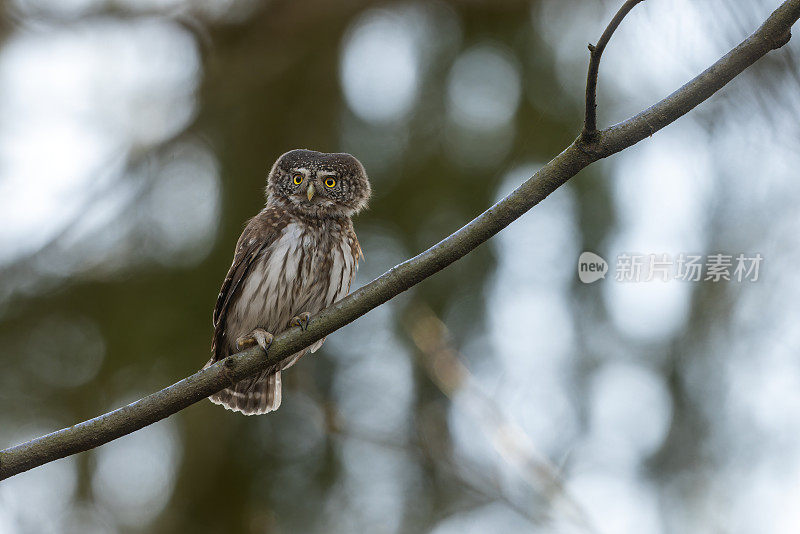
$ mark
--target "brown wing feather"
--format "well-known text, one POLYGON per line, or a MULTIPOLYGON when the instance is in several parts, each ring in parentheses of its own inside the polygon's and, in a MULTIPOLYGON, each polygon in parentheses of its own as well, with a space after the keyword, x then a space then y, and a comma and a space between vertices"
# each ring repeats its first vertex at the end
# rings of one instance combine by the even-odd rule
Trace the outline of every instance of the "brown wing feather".
POLYGON ((231 266, 223 283, 217 299, 212 318, 214 329, 214 334, 212 344, 212 362, 219 360, 227 356, 226 321, 227 312, 232 303, 255 260, 277 237, 287 222, 274 208, 267 208, 251 219, 245 228, 237 243, 236 252, 231 266))
POLYGON ((364 260, 365 258, 359 242, 355 233, 351 226, 348 231, 348 235, 351 239, 351 252, 353 256, 354 260, 354 268, 351 274, 351 281, 355 277, 355 273, 359 265, 359 259, 364 260))

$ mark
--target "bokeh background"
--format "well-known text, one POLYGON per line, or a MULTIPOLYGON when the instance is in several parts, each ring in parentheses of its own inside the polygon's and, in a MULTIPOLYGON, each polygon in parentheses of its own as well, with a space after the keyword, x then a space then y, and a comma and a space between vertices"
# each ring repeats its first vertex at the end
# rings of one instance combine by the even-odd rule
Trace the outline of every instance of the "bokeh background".
MULTIPOLYGON (((800 284, 797 275, 800 258, 800 81, 797 38, 750 69, 693 113, 634 147, 586 170, 501 234, 455 265, 329 337, 323 349, 286 372, 283 407, 270 416, 245 418, 203 401, 141 432, 0 483, 0 533, 342 532, 733 533, 800 532, 800 284), (760 253, 764 258, 758 282, 616 282, 612 273, 617 254, 760 253), (584 249, 609 259, 611 275, 591 286, 578 282, 575 263, 584 249)), ((355 221, 366 256, 356 287, 444 237, 517 185, 574 139, 581 126, 588 41, 595 41, 622 0, 454 0, 370 2, 363 0, 10 0, 1 5, 0 48, 0 446, 7 446, 112 409, 191 374, 208 360, 213 304, 244 221, 261 209, 265 176, 277 155, 296 147, 352 152, 366 164, 375 194, 370 209, 355 221)), ((674 90, 750 33, 779 4, 778 0, 651 0, 634 9, 615 36, 600 67, 600 124, 625 119, 674 90)))

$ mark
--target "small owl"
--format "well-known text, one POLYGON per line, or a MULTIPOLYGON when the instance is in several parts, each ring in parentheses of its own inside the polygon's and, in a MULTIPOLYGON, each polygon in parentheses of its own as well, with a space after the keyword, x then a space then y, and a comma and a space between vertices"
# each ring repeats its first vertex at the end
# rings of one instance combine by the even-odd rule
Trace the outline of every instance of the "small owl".
MULTIPOLYGON (((240 350, 258 344, 266 351, 274 335, 294 326, 305 329, 311 316, 347 295, 362 253, 350 218, 366 206, 371 190, 364 167, 354 156, 343 153, 324 153, 307 150, 291 150, 277 159, 268 176, 266 206, 249 221, 238 241, 233 262, 223 283, 213 314, 214 333, 211 358, 206 367, 240 350)), ((212 402, 246 415, 263 414, 276 410, 281 405, 281 371, 291 366, 309 350, 314 353, 322 344, 324 339, 254 377, 243 380, 231 387, 209 397, 212 402)))

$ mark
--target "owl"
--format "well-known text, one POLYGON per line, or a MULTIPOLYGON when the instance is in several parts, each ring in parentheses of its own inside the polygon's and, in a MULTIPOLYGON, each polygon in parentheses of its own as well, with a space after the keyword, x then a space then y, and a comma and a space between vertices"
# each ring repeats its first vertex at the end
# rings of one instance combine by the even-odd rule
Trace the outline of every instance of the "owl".
MULTIPOLYGON (((311 316, 347 295, 363 255, 350 218, 365 207, 372 191, 363 165, 352 155, 344 153, 324 153, 301 149, 284 153, 273 165, 267 180, 265 207, 248 222, 237 243, 234 259, 221 288, 213 314, 212 357, 205 367, 247 347, 259 345, 266 351, 274 335, 293 327, 305 329, 311 316)), ((281 372, 292 365, 308 351, 314 352, 323 344, 323 339, 255 376, 241 381, 209 397, 212 402, 246 415, 263 414, 276 410, 281 405, 281 372)))

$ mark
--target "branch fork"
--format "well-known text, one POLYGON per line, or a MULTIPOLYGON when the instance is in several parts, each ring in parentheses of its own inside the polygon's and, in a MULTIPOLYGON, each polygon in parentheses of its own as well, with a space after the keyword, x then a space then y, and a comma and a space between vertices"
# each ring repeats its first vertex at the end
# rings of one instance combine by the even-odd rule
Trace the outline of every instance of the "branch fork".
POLYGON ((612 19, 598 41, 596 45, 588 44, 588 48, 590 52, 590 58, 587 78, 585 102, 586 109, 585 114, 584 127, 581 136, 582 141, 589 143, 595 141, 598 133, 596 119, 596 94, 600 61, 604 50, 614 33, 625 17, 636 5, 645 0, 627 0, 612 19))

